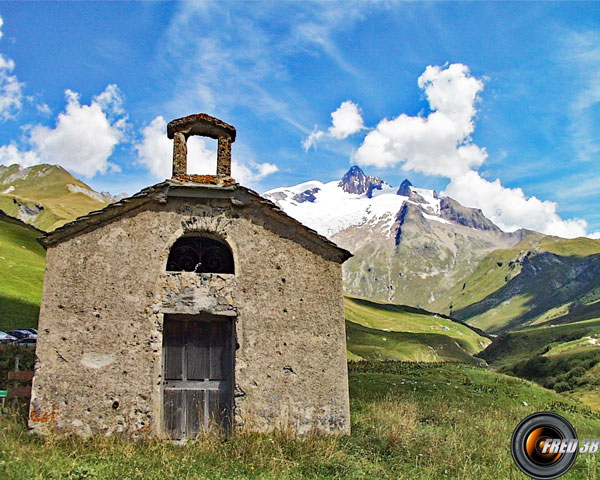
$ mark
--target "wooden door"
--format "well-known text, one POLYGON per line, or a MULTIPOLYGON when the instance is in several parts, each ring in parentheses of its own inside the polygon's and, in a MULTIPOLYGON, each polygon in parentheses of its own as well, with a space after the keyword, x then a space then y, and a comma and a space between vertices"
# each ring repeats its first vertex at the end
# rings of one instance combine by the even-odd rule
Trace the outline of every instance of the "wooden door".
POLYGON ((217 429, 228 430, 231 424, 233 397, 233 323, 231 319, 212 316, 165 315, 163 338, 163 408, 164 430, 171 439, 190 439, 202 432, 217 429))

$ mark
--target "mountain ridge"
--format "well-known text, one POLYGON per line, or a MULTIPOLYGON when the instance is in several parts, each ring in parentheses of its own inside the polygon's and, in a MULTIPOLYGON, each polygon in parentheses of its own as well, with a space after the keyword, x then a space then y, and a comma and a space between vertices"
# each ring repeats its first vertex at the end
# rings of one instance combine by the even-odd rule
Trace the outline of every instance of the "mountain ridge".
POLYGON ((112 198, 97 192, 80 180, 58 165, 41 164, 28 167, 23 167, 17 164, 0 167, 0 209, 4 210, 7 214, 45 231, 50 231, 72 220, 93 210, 98 210, 113 202, 112 198))
POLYGON ((450 197, 439 197, 436 191, 414 187, 406 178, 397 189, 379 178, 367 176, 359 167, 354 166, 340 180, 326 183, 311 181, 296 186, 273 189, 264 194, 290 215, 318 231, 355 255, 343 265, 344 288, 348 294, 383 301, 412 306, 449 315, 487 332, 498 333, 532 323, 547 321, 600 300, 600 270, 596 265, 595 254, 600 253, 600 241, 585 238, 565 239, 525 229, 505 233, 483 214, 482 210, 464 206, 450 197), (297 202, 300 193, 303 201, 297 202))
POLYGON ((439 198, 436 191, 416 187, 406 178, 397 189, 378 177, 367 176, 358 166, 352 166, 340 180, 326 183, 311 181, 291 187, 282 187, 265 192, 264 196, 273 201, 288 214, 352 252, 355 256, 344 264, 344 286, 350 294, 420 307, 424 307, 442 295, 461 279, 474 271, 476 262, 495 249, 512 247, 523 239, 524 231, 504 233, 477 209, 468 208, 448 197, 439 198))
MULTIPOLYGON (((497 334, 520 326, 543 324, 570 314, 592 315, 600 298, 600 241, 583 238, 568 240, 524 229, 506 233, 484 216, 480 209, 466 207, 450 197, 440 197, 435 190, 415 187, 407 178, 396 188, 378 177, 366 175, 360 167, 354 165, 340 179, 324 183, 315 180, 289 187, 278 187, 262 194, 291 216, 355 254, 343 266, 343 283, 347 294, 397 304, 401 304, 449 315, 489 333, 497 334)), ((25 168, 12 165, 0 167, 0 210, 44 232, 114 202, 115 196, 97 192, 56 165, 40 165, 25 168)))

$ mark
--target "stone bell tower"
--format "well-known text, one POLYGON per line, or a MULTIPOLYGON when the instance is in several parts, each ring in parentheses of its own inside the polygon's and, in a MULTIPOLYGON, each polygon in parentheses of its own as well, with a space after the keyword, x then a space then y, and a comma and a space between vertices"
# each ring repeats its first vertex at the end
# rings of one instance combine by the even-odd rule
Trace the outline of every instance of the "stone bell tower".
POLYGON ((235 127, 207 114, 200 113, 173 120, 167 126, 167 137, 174 140, 173 153, 173 166, 172 177, 179 180, 222 185, 236 183, 231 177, 231 144, 235 141, 236 135, 235 127), (218 140, 216 175, 195 175, 187 173, 187 139, 194 135, 209 137, 218 140))

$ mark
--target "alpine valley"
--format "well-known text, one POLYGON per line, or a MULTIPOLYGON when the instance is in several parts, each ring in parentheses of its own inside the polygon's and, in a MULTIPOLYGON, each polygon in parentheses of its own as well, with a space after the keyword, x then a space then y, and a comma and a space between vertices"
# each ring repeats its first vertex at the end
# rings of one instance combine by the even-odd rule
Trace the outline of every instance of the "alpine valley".
POLYGON ((583 238, 567 240, 523 229, 505 233, 485 217, 481 210, 466 207, 449 197, 439 197, 435 191, 414 187, 407 179, 397 188, 376 177, 368 176, 357 166, 353 166, 340 180, 324 183, 313 181, 290 187, 273 189, 263 194, 288 214, 352 252, 354 256, 344 264, 344 286, 347 293, 398 304, 404 304, 446 314, 492 333, 498 333, 522 325, 548 321, 585 307, 593 314, 600 310, 595 304, 600 297, 600 241, 583 238))
MULTIPOLYGON (((565 239, 528 230, 503 232, 478 209, 469 208, 432 190, 415 187, 407 179, 396 187, 353 166, 341 179, 329 182, 311 181, 294 186, 277 188, 262 194, 289 215, 352 252, 354 256, 343 264, 348 360, 406 360, 422 362, 460 362, 482 366, 487 365, 571 395, 596 408, 600 408, 600 241, 586 238, 565 239)), ((0 209, 6 213, 0 216, 0 287, 0 329, 36 326, 43 275, 44 253, 34 238, 83 214, 100 209, 121 197, 95 191, 59 166, 42 165, 26 168, 14 165, 0 168, 0 209)))

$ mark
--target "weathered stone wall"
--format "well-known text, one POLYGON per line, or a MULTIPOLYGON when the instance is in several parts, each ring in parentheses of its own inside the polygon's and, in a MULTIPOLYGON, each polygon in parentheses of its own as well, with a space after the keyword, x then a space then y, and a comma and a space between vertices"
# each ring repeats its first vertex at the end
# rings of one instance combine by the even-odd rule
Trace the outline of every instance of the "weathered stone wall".
POLYGON ((311 251, 300 237, 295 242, 295 225, 279 221, 269 208, 255 201, 242 207, 229 199, 182 198, 170 197, 167 203, 151 203, 48 249, 37 348, 38 362, 33 386, 30 426, 41 434, 51 429, 82 434, 125 432, 136 435, 145 432, 161 434, 161 383, 162 325, 164 313, 210 313, 234 316, 238 346, 235 361, 235 427, 264 431, 276 427, 291 428, 303 433, 315 428, 327 432, 348 432, 350 427, 341 274, 341 265, 311 251), (235 274, 166 273, 165 268, 170 246, 183 234, 197 231, 215 234, 229 243, 234 253, 235 274))

